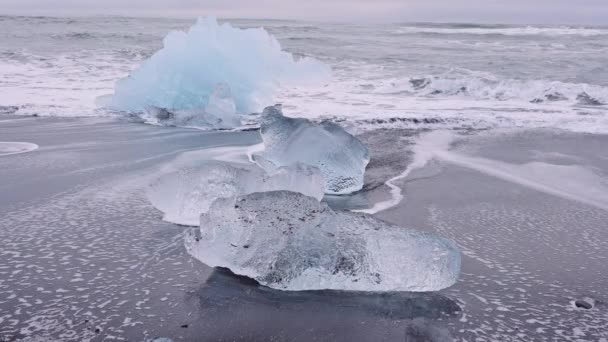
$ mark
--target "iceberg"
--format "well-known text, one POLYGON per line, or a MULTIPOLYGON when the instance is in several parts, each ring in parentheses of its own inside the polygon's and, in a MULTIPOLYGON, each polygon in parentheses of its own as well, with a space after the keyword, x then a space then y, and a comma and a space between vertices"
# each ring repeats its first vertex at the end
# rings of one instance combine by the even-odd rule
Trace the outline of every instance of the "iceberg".
POLYGON ((261 119, 261 126, 260 130, 264 145, 264 151, 253 155, 254 160, 263 168, 270 171, 278 167, 285 166, 299 162, 319 168, 324 178, 326 193, 339 195, 351 193, 362 189, 364 182, 364 175, 365 169, 370 160, 368 149, 365 145, 337 124, 327 121, 316 124, 306 119, 284 117, 280 105, 264 108, 261 119))
POLYGON ((113 94, 99 99, 98 104, 111 109, 130 112, 141 112, 150 107, 178 110, 203 108, 212 109, 214 115, 225 110, 232 111, 231 104, 224 108, 224 103, 214 102, 210 98, 217 84, 224 84, 231 89, 236 112, 247 114, 260 111, 264 105, 271 103, 275 91, 281 86, 297 86, 327 81, 331 73, 330 67, 312 58, 304 57, 297 59, 290 53, 283 51, 277 39, 262 28, 239 29, 227 23, 219 24, 215 18, 199 18, 187 32, 181 31, 170 32, 163 41, 163 47, 138 67, 129 76, 117 81, 113 94))
POLYGON ((325 203, 299 193, 284 191, 255 193, 216 200, 206 214, 201 215, 200 230, 193 230, 186 235, 186 248, 191 255, 209 266, 229 268, 234 273, 252 278, 263 285, 280 290, 319 290, 323 289, 369 291, 434 291, 448 287, 456 282, 460 269, 460 252, 452 242, 430 233, 407 229, 387 223, 367 214, 331 210, 325 203))
POLYGON ((230 87, 224 83, 219 83, 214 89, 206 106, 206 113, 219 119, 229 122, 231 121, 235 124, 240 124, 240 119, 237 113, 235 104, 232 96, 230 87))
POLYGON ((295 164, 288 167, 282 167, 269 174, 254 164, 241 164, 210 160, 194 167, 185 168, 163 175, 151 184, 147 191, 147 195, 154 207, 163 212, 163 220, 182 225, 198 226, 200 215, 208 211, 212 203, 217 199, 263 191, 288 190, 302 193, 315 198, 320 201, 324 195, 323 178, 318 169, 304 164, 295 164))

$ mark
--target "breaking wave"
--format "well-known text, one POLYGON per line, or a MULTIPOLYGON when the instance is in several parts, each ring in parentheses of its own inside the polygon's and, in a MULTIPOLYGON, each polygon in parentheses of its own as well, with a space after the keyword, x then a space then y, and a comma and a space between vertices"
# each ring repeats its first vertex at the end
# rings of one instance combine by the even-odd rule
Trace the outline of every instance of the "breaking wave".
POLYGON ((601 28, 581 27, 570 27, 566 26, 560 27, 537 27, 531 26, 521 27, 493 26, 489 25, 485 26, 470 25, 465 24, 461 25, 415 26, 402 26, 393 33, 400 34, 457 34, 480 35, 493 35, 516 36, 532 36, 536 35, 549 36, 562 36, 566 35, 575 36, 597 36, 608 35, 608 29, 601 28))
POLYGON ((409 78, 405 81, 396 81, 391 84, 393 89, 385 88, 384 91, 393 92, 404 92, 419 96, 440 97, 449 97, 453 96, 468 97, 478 100, 495 100, 499 101, 518 100, 537 104, 557 102, 565 102, 572 105, 599 106, 608 104, 608 87, 581 83, 569 83, 557 81, 541 80, 531 80, 501 79, 489 74, 471 73, 467 75, 458 74, 454 75, 449 73, 442 75, 435 75, 409 78))

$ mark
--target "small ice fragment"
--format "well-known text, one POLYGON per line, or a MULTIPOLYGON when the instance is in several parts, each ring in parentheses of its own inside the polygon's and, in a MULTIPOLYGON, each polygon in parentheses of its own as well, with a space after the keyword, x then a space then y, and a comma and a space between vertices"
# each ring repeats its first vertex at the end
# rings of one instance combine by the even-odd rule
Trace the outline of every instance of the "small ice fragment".
POLYGON ((319 168, 324 178, 326 193, 331 194, 348 194, 362 189, 364 182, 364 175, 365 169, 370 159, 367 147, 337 124, 327 121, 317 124, 303 118, 288 118, 283 115, 280 104, 266 108, 262 114, 261 133, 265 148, 262 152, 254 155, 254 160, 264 169, 271 170, 275 167, 286 166, 299 162, 319 168))
POLYGON ((215 200, 207 213, 201 216, 200 236, 193 230, 186 237, 186 249, 194 257, 212 267, 227 267, 237 274, 248 276, 269 287, 282 290, 316 290, 325 289, 371 291, 436 291, 456 283, 460 268, 460 253, 452 242, 431 233, 402 228, 382 221, 370 215, 334 210, 313 198, 297 193, 285 191, 273 191, 215 200))

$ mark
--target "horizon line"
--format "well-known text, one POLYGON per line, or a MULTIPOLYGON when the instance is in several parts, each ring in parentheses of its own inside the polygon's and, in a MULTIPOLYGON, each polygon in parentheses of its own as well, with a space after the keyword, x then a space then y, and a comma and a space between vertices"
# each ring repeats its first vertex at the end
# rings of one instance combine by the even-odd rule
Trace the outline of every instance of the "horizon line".
POLYGON ((150 14, 132 15, 103 13, 95 14, 90 13, 60 14, 51 13, 43 14, 34 14, 8 13, 0 12, 0 17, 46 18, 105 18, 144 19, 187 20, 194 20, 204 17, 214 17, 221 21, 240 20, 263 21, 273 21, 336 24, 350 24, 369 25, 392 24, 404 24, 417 25, 432 24, 455 25, 475 25, 500 28, 499 26, 507 27, 535 26, 553 27, 568 26, 577 26, 587 28, 608 28, 608 25, 583 23, 554 23, 550 24, 546 23, 518 23, 479 21, 451 21, 433 20, 415 21, 403 20, 399 21, 391 20, 372 20, 365 22, 354 19, 316 19, 294 18, 262 17, 235 17, 208 15, 170 15, 162 16, 154 14, 150 14))

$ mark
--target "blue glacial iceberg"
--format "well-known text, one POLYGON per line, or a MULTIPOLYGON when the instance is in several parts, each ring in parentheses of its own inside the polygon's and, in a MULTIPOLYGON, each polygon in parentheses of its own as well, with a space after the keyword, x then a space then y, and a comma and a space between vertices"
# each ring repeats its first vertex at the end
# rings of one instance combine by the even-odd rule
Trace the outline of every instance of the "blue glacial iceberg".
POLYGON ((347 194, 361 189, 364 184, 364 175, 366 167, 370 159, 367 147, 337 124, 327 121, 317 124, 303 118, 288 118, 283 115, 280 105, 264 108, 261 120, 261 133, 265 150, 253 156, 255 161, 265 170, 270 171, 277 167, 288 166, 294 163, 302 163, 316 167, 320 169, 325 181, 325 189, 327 194, 347 194))
POLYGON ((318 290, 323 289, 373 291, 434 291, 448 287, 456 282, 460 269, 460 252, 452 242, 430 233, 407 229, 386 223, 370 215, 333 210, 324 203, 299 193, 283 191, 257 193, 215 200, 207 213, 201 216, 200 231, 192 230, 186 237, 186 248, 191 255, 209 266, 226 267, 238 274, 250 277, 269 287, 284 290, 318 290))
POLYGON ((241 126, 241 116, 236 111, 235 104, 231 95, 230 88, 225 84, 219 83, 209 97, 208 104, 203 108, 177 109, 170 109, 152 106, 147 107, 142 117, 148 123, 170 126, 193 127, 215 129, 228 129, 241 126))
POLYGON ((144 62, 127 77, 116 82, 114 94, 99 99, 98 103, 103 106, 117 110, 133 112, 141 112, 150 107, 166 109, 172 111, 215 107, 209 100, 217 84, 222 84, 231 90, 236 112, 247 114, 260 111, 264 106, 273 102, 273 96, 278 87, 307 83, 325 82, 330 74, 330 68, 313 58, 303 58, 297 59, 291 54, 282 50, 278 41, 263 28, 245 29, 236 28, 227 23, 219 24, 215 18, 200 18, 187 32, 173 31, 166 36, 163 43, 164 47, 144 62))
POLYGON ((320 201, 324 195, 323 178, 318 169, 304 164, 294 164, 287 167, 281 167, 271 173, 267 173, 254 164, 244 164, 210 160, 193 167, 185 168, 163 175, 152 183, 148 188, 147 195, 152 204, 159 210, 163 212, 163 220, 182 225, 198 226, 200 214, 207 212, 212 203, 217 199, 230 197, 257 192, 283 190, 298 192, 311 196, 320 201))

